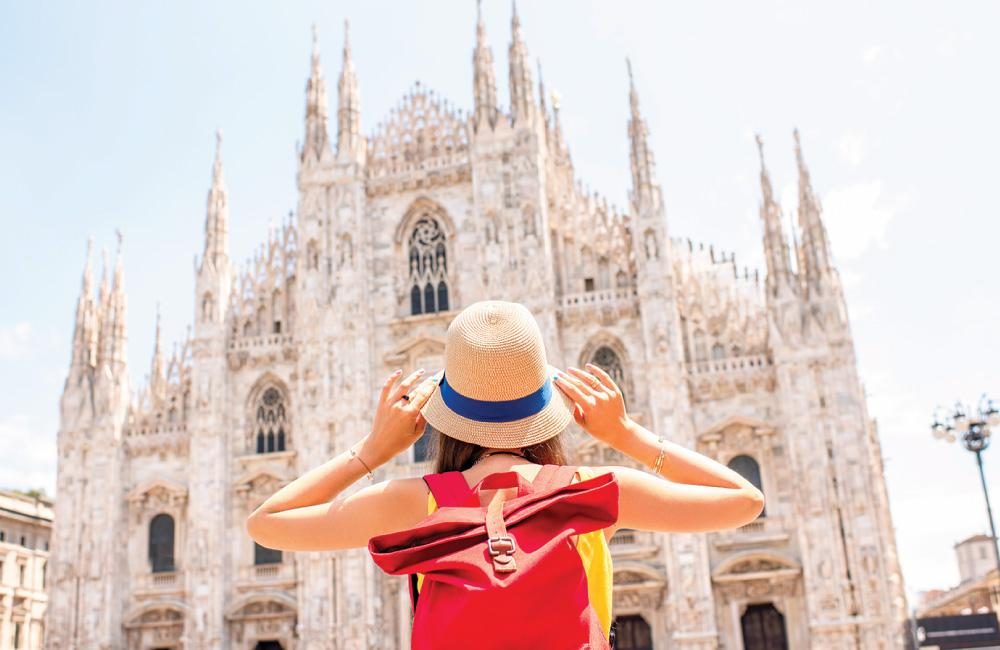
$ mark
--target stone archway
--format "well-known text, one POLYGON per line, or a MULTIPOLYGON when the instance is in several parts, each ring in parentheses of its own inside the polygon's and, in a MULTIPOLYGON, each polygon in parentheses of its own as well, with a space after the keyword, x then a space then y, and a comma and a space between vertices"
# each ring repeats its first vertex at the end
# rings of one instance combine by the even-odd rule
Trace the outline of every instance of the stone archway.
POLYGON ((230 637, 237 646, 263 650, 291 650, 297 621, 297 612, 294 599, 287 595, 278 593, 252 595, 237 602, 227 612, 225 618, 230 631, 230 637))
POLYGON ((182 603, 174 601, 166 602, 161 601, 147 604, 132 610, 125 617, 126 648, 140 650, 147 648, 179 648, 184 631, 186 606, 182 603))

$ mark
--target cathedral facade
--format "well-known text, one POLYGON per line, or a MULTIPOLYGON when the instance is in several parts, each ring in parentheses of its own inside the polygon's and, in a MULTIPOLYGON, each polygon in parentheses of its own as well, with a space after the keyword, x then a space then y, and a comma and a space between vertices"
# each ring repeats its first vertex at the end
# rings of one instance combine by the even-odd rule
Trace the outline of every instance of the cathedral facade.
MULTIPOLYGON (((221 154, 217 148, 207 203, 204 248, 196 264, 193 327, 171 356, 163 352, 158 328, 148 384, 133 391, 128 380, 126 302, 121 254, 96 283, 88 259, 77 308, 72 360, 61 402, 58 473, 46 647, 54 649, 275 648, 314 650, 409 647, 410 606, 404 578, 382 575, 363 549, 334 553, 283 553, 255 545, 244 530, 245 519, 268 495, 358 440, 369 428, 378 387, 392 369, 441 368, 446 327, 463 306, 490 297, 523 302, 541 325, 550 362, 562 368, 591 361, 607 369, 623 388, 630 414, 646 427, 736 469, 764 491, 767 507, 758 519, 738 529, 706 534, 665 534, 623 529, 612 539, 619 648, 881 650, 902 647, 906 609, 876 429, 861 389, 842 288, 797 132, 799 182, 796 239, 787 241, 761 150, 761 221, 766 273, 740 271, 731 255, 672 236, 631 69, 628 129, 632 183, 627 206, 615 207, 579 183, 560 123, 560 108, 536 83, 515 9, 508 53, 510 106, 498 107, 495 67, 480 18, 472 60, 473 110, 463 112, 418 83, 368 136, 360 130, 361 99, 346 31, 333 115, 316 46, 306 87, 305 136, 298 155, 298 209, 268 237, 244 268, 233 264, 228 243, 229 214, 221 154)), ((642 465, 594 441, 572 424, 566 438, 573 463, 642 465)), ((410 451, 375 472, 379 480, 432 472, 424 436, 410 451)))

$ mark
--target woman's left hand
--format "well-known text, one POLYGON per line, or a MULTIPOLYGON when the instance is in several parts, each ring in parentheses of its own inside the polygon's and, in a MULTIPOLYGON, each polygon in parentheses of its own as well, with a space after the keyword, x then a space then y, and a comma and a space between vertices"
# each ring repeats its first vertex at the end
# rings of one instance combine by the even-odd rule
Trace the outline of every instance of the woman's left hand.
POLYGON ((371 431, 364 439, 358 452, 365 462, 374 463, 373 467, 384 464, 413 445, 424 431, 426 421, 420 411, 437 386, 435 378, 428 378, 419 384, 415 390, 409 390, 423 377, 424 369, 419 369, 408 376, 397 386, 395 385, 401 371, 397 370, 386 379, 381 390, 371 431), (404 395, 408 395, 409 399, 403 399, 404 395))

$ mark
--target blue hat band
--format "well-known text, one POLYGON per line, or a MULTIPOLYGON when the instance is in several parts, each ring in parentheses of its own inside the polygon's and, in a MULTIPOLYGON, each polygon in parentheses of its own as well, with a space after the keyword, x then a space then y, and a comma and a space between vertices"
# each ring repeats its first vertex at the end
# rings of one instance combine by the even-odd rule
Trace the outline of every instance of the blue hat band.
POLYGON ((482 422, 498 423, 519 420, 537 414, 548 404, 552 396, 552 379, 548 376, 542 386, 537 390, 522 397, 510 400, 494 401, 480 400, 463 395, 448 384, 443 374, 438 387, 443 401, 453 412, 467 419, 482 422))

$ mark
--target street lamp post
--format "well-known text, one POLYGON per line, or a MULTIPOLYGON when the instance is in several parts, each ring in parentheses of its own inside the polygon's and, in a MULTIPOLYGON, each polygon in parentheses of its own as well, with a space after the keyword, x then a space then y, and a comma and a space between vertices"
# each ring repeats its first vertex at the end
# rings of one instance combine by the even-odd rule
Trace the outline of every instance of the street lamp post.
MULTIPOLYGON (((1000 549, 997 544, 998 540, 983 469, 982 453, 989 445, 992 427, 1000 426, 1000 411, 995 403, 984 394, 980 400, 976 414, 970 415, 968 410, 959 401, 951 412, 937 408, 931 430, 934 437, 950 443, 956 441, 957 436, 961 436, 961 442, 966 449, 975 453, 986 504, 991 533, 992 544, 998 572, 998 579, 1000 579, 1000 549)), ((1000 606, 1000 598, 995 598, 995 606, 1000 606)))

